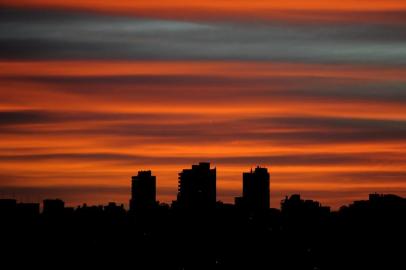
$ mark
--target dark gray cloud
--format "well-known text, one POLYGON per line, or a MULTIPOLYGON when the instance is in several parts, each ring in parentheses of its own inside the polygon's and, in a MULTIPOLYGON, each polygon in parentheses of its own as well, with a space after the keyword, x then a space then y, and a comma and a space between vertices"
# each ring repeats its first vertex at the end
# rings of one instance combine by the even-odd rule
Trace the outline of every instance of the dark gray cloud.
POLYGON ((404 23, 394 24, 365 23, 359 24, 316 24, 264 23, 251 23, 214 22, 210 23, 148 19, 56 11, 16 10, 5 9, 1 11, 0 30, 0 58, 57 59, 161 59, 225 59, 248 60, 265 60, 322 63, 371 63, 397 65, 406 63, 406 55, 404 23))
MULTIPOLYGON (((84 122, 107 121, 119 123, 123 121, 129 121, 133 124, 140 123, 151 121, 185 120, 186 116, 183 114, 171 114, 171 115, 156 113, 116 113, 112 112, 110 113, 82 111, 59 111, 37 110, 14 110, 8 111, 4 110, 0 112, 0 127, 19 126, 26 124, 62 124, 70 122, 84 122)), ((188 116, 193 118, 193 115, 188 116)))
POLYGON ((0 114, 0 126, 3 126, 19 124, 27 124, 35 123, 48 122, 52 119, 49 116, 49 114, 41 111, 1 111, 0 114))
MULTIPOLYGON (((218 165, 270 164, 272 166, 318 166, 341 165, 349 165, 353 164, 362 165, 387 165, 402 164, 406 163, 406 159, 402 155, 389 152, 371 152, 367 153, 330 153, 288 154, 280 154, 257 156, 253 155, 247 156, 209 157, 205 156, 181 157, 172 156, 160 157, 155 157, 130 154, 104 153, 66 153, 44 154, 0 155, 0 162, 47 162, 51 161, 58 162, 108 162, 116 164, 129 165, 143 165, 147 164, 153 166, 167 165, 190 164, 198 162, 202 160, 207 160, 218 165)), ((395 172, 375 172, 377 177, 382 176, 391 177, 395 172)), ((342 175, 344 179, 350 177, 357 178, 354 173, 347 173, 342 175)), ((406 177, 406 173, 401 175, 406 177)), ((399 176, 398 172, 395 176, 399 176)))
POLYGON ((171 76, 167 75, 113 76, 44 76, 32 77, 22 76, 2 78, 2 83, 6 89, 7 85, 20 80, 38 83, 51 87, 56 91, 86 97, 96 97, 100 99, 154 102, 158 96, 161 101, 178 103, 187 102, 195 102, 228 103, 273 100, 305 100, 344 101, 380 102, 401 103, 406 101, 406 82, 401 78, 394 80, 357 79, 334 77, 319 77, 315 74, 311 76, 303 76, 287 77, 275 76, 246 78, 230 77, 218 75, 186 76, 177 75, 171 76), (194 98, 199 95, 199 99, 194 98))
POLYGON ((222 120, 212 120, 192 114, 167 115, 163 114, 125 114, 113 113, 61 112, 55 113, 51 111, 5 111, 0 113, 0 131, 4 134, 55 136, 69 136, 73 138, 87 136, 101 136, 119 138, 144 138, 148 140, 162 140, 168 143, 190 143, 195 141, 204 142, 217 142, 222 141, 227 142, 238 140, 281 143, 286 145, 295 144, 325 144, 365 142, 405 141, 406 135, 406 121, 401 120, 350 118, 341 117, 299 116, 248 117, 240 119, 222 120), (68 122, 80 122, 74 130, 64 126, 68 122), (94 123, 98 121, 102 122, 98 125, 87 126, 86 123, 94 123), (52 125, 31 126, 39 123, 52 125), (167 124, 166 120, 178 120, 167 124), (58 124, 58 128, 51 124, 58 124), (157 119, 158 123, 154 123, 157 119))
MULTIPOLYGON (((282 117, 284 118, 252 119, 238 121, 218 122, 206 123, 159 125, 160 126, 146 124, 136 127, 125 125, 112 126, 112 128, 102 128, 102 130, 96 130, 96 132, 105 132, 105 134, 111 134, 125 136, 143 136, 159 138, 180 140, 185 142, 200 141, 214 141, 218 140, 223 141, 243 140, 252 141, 272 141, 286 144, 295 143, 311 144, 316 143, 325 143, 348 142, 402 140, 406 139, 406 123, 403 121, 397 121, 350 119, 306 117, 282 117), (284 131, 278 130, 282 127, 294 128, 290 131, 284 131), (307 130, 300 129, 305 127, 307 130)), ((89 133, 94 133, 90 129, 89 133)))
POLYGON ((366 131, 369 130, 376 131, 381 130, 383 131, 388 130, 395 131, 393 130, 406 131, 406 121, 402 120, 378 119, 348 118, 342 117, 319 117, 321 116, 309 117, 298 116, 296 117, 270 117, 258 118, 251 120, 259 124, 268 125, 276 125, 279 127, 294 127, 301 128, 318 129, 320 128, 327 131, 332 129, 339 131, 358 131, 362 130, 366 131))

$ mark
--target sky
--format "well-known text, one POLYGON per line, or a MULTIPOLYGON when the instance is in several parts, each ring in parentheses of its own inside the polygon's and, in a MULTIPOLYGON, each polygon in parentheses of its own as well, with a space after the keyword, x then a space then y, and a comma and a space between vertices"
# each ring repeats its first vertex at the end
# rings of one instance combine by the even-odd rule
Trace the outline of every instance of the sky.
POLYGON ((364 199, 372 192, 393 193, 406 196, 406 0, 296 0, 274 1, 254 0, 248 1, 112 0, 99 1, 91 0, 3 0, 0 4, 0 198, 13 197, 23 201, 38 201, 48 198, 61 198, 74 207, 82 203, 99 204, 111 201, 128 204, 131 178, 139 170, 152 170, 157 177, 158 200, 169 203, 176 198, 178 172, 200 161, 210 161, 217 170, 218 200, 229 202, 241 194, 242 173, 258 165, 268 167, 271 175, 271 207, 279 207, 282 197, 299 192, 304 198, 317 200, 334 208, 358 199, 364 199))

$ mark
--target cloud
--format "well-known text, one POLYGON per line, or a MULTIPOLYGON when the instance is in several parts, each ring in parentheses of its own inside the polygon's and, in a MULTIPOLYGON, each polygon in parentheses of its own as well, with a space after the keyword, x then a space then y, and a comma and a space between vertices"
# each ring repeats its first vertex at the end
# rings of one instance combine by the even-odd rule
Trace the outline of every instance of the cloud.
POLYGON ((249 12, 232 13, 223 10, 183 15, 172 10, 164 14, 133 14, 81 12, 74 10, 8 9, 0 9, 0 190, 35 197, 62 197, 72 204, 87 201, 97 203, 113 200, 128 202, 129 177, 140 168, 153 169, 160 181, 158 193, 162 200, 169 202, 175 197, 177 172, 182 168, 203 160, 209 160, 219 168, 219 198, 228 201, 241 193, 241 172, 259 164, 270 167, 272 178, 272 203, 276 208, 283 194, 297 192, 335 206, 374 191, 406 194, 403 151, 406 144, 405 85, 406 41, 404 11, 372 10, 325 11, 249 12))
POLYGON ((209 116, 189 114, 181 114, 167 115, 163 113, 148 114, 136 113, 132 114, 83 112, 22 111, 2 111, 0 115, 0 130, 5 134, 44 136, 68 136, 72 137, 91 136, 100 136, 108 138, 146 138, 181 144, 190 143, 197 141, 201 142, 254 141, 261 143, 271 142, 289 145, 294 144, 326 144, 368 142, 404 141, 406 137, 406 121, 402 120, 352 118, 342 117, 304 116, 275 116, 270 117, 256 116, 247 117, 241 116, 233 119, 211 120, 209 116), (74 122, 74 126, 66 125, 74 122))
POLYGON ((259 60, 316 63, 368 63, 392 65, 404 65, 406 52, 405 46, 404 24, 387 25, 365 24, 337 25, 333 24, 327 25, 277 23, 252 24, 241 22, 195 22, 100 15, 62 11, 9 10, 5 9, 2 13, 3 18, 0 22, 0 57, 4 59, 128 59, 138 60, 143 59, 158 60, 259 60))
MULTIPOLYGON (((148 156, 128 154, 112 153, 65 153, 43 154, 7 155, 0 155, 0 161, 5 163, 14 162, 33 162, 37 163, 50 162, 68 162, 72 163, 89 162, 108 162, 116 164, 134 165, 150 165, 155 166, 185 164, 191 164, 203 160, 210 160, 211 162, 220 166, 225 165, 239 165, 246 166, 249 164, 269 164, 273 166, 327 166, 332 165, 336 166, 341 165, 349 166, 354 165, 387 165, 404 164, 406 160, 401 154, 396 154, 389 152, 370 152, 366 153, 335 153, 279 154, 240 156, 208 157, 210 156, 191 156, 187 157, 167 156, 163 157, 157 156, 148 156)), ((380 175, 390 177, 395 172, 381 172, 380 175)), ((353 173, 340 174, 347 177, 356 175, 353 173)))
MULTIPOLYGON (((108 122, 112 123, 131 122, 131 124, 141 123, 145 123, 147 122, 152 123, 156 121, 163 122, 170 120, 182 119, 185 120, 185 114, 177 114, 167 115, 159 113, 126 113, 110 112, 110 113, 82 111, 63 111, 41 110, 4 110, 0 112, 0 127, 21 126, 25 124, 60 124, 62 127, 64 123, 75 122, 108 122)), ((190 115, 191 118, 194 115, 190 115)))

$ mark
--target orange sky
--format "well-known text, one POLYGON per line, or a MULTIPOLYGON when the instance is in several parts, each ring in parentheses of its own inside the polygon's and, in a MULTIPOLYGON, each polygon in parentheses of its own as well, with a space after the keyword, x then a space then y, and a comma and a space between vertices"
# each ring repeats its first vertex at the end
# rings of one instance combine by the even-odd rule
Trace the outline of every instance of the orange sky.
POLYGON ((61 197, 70 205, 84 203, 128 202, 130 177, 140 170, 151 169, 157 178, 159 200, 169 202, 176 197, 178 172, 194 163, 209 161, 218 168, 218 199, 229 202, 241 193, 242 173, 257 165, 267 166, 271 174, 271 207, 277 207, 286 194, 299 193, 336 208, 355 199, 365 198, 370 192, 385 192, 406 195, 406 95, 406 56, 404 35, 406 2, 398 0, 255 1, 66 1, 22 0, 18 1, 2 1, 0 24, 0 197, 14 196, 24 201, 37 201, 49 197, 61 197), (260 25, 255 20, 264 20, 260 25))
POLYGON ((115 9, 123 10, 130 9, 161 9, 181 9, 185 10, 192 9, 196 9, 200 10, 205 9, 238 10, 246 10, 244 11, 267 9, 277 9, 281 10, 288 9, 301 10, 299 9, 314 10, 391 10, 406 9, 406 4, 404 1, 396 0, 332 0, 328 1, 314 0, 289 0, 285 1, 243 0, 236 0, 232 1, 226 0, 183 1, 179 0, 162 0, 150 1, 146 0, 132 1, 126 1, 102 0, 104 1, 88 0, 84 1, 72 0, 67 1, 57 0, 52 1, 46 0, 21 0, 19 1, 4 1, 4 5, 20 6, 25 7, 29 6, 50 7, 74 7, 106 10, 115 9))
MULTIPOLYGON (((232 195, 238 195, 241 187, 241 173, 258 164, 269 167, 272 177, 273 206, 277 206, 279 198, 287 193, 299 192, 320 197, 324 202, 336 205, 372 191, 391 191, 406 188, 402 178, 406 163, 404 152, 406 141, 401 137, 368 138, 382 124, 399 132, 397 125, 405 125, 406 110, 402 103, 358 100, 330 100, 323 102, 324 97, 286 98, 279 92, 289 92, 295 84, 282 83, 275 86, 275 96, 272 87, 266 90, 270 97, 255 98, 237 97, 231 102, 217 92, 217 99, 210 101, 216 94, 201 94, 199 99, 193 100, 188 92, 200 87, 188 82, 186 89, 177 89, 184 98, 170 98, 161 93, 171 91, 170 85, 155 85, 153 79, 140 85, 128 83, 117 85, 94 85, 40 80, 45 77, 99 78, 103 80, 106 76, 166 76, 241 77, 245 80, 277 77, 297 78, 307 76, 344 82, 353 80, 383 82, 395 80, 404 81, 406 70, 378 69, 374 67, 321 65, 298 65, 278 63, 183 62, 90 62, 76 61, 4 62, 0 63, 1 100, 0 109, 5 112, 16 112, 10 121, 4 120, 0 144, 2 159, 0 169, 3 175, 21 175, 2 180, 4 185, 21 186, 49 186, 53 187, 74 186, 128 187, 130 176, 140 169, 152 169, 157 176, 161 200, 170 201, 176 189, 177 174, 181 169, 201 160, 211 160, 218 169, 219 198, 228 201, 232 200, 232 195), (321 123, 288 123, 296 118, 322 118, 321 123), (84 87, 84 91, 70 91, 70 87, 84 87), (362 135, 361 140, 350 135, 358 132, 362 135), (159 91, 164 97, 157 98, 153 91, 159 91), (314 139, 305 134, 313 134, 322 138, 314 139), (355 117, 361 127, 350 121, 355 117), (118 90, 118 97, 108 92, 118 90), (335 192, 343 197, 330 196, 335 192), (328 136, 339 137, 329 141, 328 136), (257 120, 267 118, 265 122, 257 120)), ((239 91, 235 88, 228 90, 220 84, 204 86, 206 91, 219 87, 220 91, 239 91)), ((264 86, 258 84, 249 90, 254 92, 264 86)), ((126 195, 121 193, 114 198, 124 199, 126 195)))
POLYGON ((368 21, 375 18, 388 22, 399 21, 404 21, 404 16, 393 13, 406 10, 406 1, 398 0, 332 0, 328 1, 310 0, 287 0, 283 1, 243 0, 234 1, 224 0, 185 1, 179 0, 165 0, 153 1, 147 0, 129 1, 105 0, 101 1, 91 0, 80 1, 74 0, 56 0, 52 1, 46 0, 28 0, 12 1, 4 0, 2 4, 9 7, 30 8, 37 8, 44 9, 49 8, 94 11, 105 13, 134 15, 170 19, 207 20, 241 19, 256 20, 283 20, 304 22, 325 21, 338 21, 342 22, 355 21, 368 21))

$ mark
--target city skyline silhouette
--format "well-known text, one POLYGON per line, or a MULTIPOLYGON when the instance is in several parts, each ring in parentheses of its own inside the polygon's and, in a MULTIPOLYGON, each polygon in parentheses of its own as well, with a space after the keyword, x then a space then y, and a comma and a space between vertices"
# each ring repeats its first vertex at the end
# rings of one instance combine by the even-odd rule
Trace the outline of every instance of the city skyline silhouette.
MULTIPOLYGON (((211 209, 216 207, 216 204, 225 204, 216 198, 217 187, 216 167, 212 169, 210 162, 200 162, 197 164, 192 165, 191 169, 184 169, 179 173, 178 184, 178 192, 176 198, 169 203, 157 200, 157 178, 153 174, 152 170, 140 170, 137 175, 132 176, 127 210, 134 213, 138 210, 150 210, 162 206, 174 208, 211 209)), ((242 183, 241 196, 235 196, 233 203, 225 203, 249 211, 261 211, 272 208, 270 204, 271 184, 271 175, 268 171, 268 168, 257 165, 254 169, 252 167, 249 172, 242 172, 242 183)), ((53 198, 47 197, 42 200, 43 204, 42 209, 40 203, 31 201, 30 202, 18 200, 12 196, 3 195, 0 200, 6 204, 20 201, 20 204, 27 206, 28 211, 40 213, 40 208, 43 213, 46 208, 50 209, 57 208, 58 210, 65 208, 65 202, 60 198, 53 198)), ((293 201, 302 201, 299 193, 285 194, 280 203, 282 211, 284 202, 293 201)), ((323 205, 320 202, 311 200, 304 200, 316 207, 326 208, 329 212, 332 207, 323 205)), ((370 190, 369 198, 377 198, 373 196, 387 196, 370 190)), ((106 200, 107 206, 114 206, 121 204, 111 200, 106 200)), ((69 209, 79 208, 88 204, 84 203, 76 206, 69 206, 69 209)), ((362 198, 358 198, 356 201, 350 202, 350 204, 360 202, 362 198)), ((339 209, 333 209, 336 211, 346 207, 346 205, 341 205, 339 209)), ((120 207, 124 210, 124 202, 120 207)), ((93 206, 104 207, 102 204, 93 206)))
POLYGON ((124 205, 111 202, 104 205, 82 205, 75 208, 66 206, 62 199, 45 199, 42 204, 42 211, 39 203, 23 203, 13 199, 0 199, 0 232, 5 248, 1 253, 3 261, 14 267, 33 266, 37 267, 86 266, 134 267, 138 269, 153 269, 157 267, 168 269, 227 269, 238 267, 281 269, 341 269, 348 266, 375 269, 405 266, 403 246, 395 243, 405 241, 406 211, 406 199, 393 194, 370 194, 367 200, 358 200, 335 211, 315 200, 303 199, 299 193, 287 196, 280 203, 280 209, 270 208, 269 201, 271 179, 267 168, 259 167, 243 173, 243 194, 235 199, 235 204, 226 204, 216 200, 216 168, 211 168, 210 163, 201 162, 179 172, 178 198, 170 205, 156 201, 156 178, 151 171, 141 171, 131 178, 130 210, 125 210, 124 205))
POLYGON ((405 269, 406 211, 406 0, 290 0, 278 1, 254 0, 62 0, 2 0, 0 7, 0 266, 7 269, 82 268, 200 270, 220 269, 287 270, 405 269))
MULTIPOLYGON (((219 202, 238 205, 242 208, 244 204, 250 205, 255 204, 263 204, 262 208, 271 208, 270 201, 271 187, 270 175, 267 167, 262 167, 257 165, 248 172, 242 172, 241 191, 237 191, 235 197, 227 201, 223 201, 216 196, 217 192, 217 186, 216 167, 212 170, 214 173, 213 177, 212 200, 213 203, 219 202), (265 173, 267 180, 262 183, 250 184, 256 175, 260 175, 261 173, 265 173), (263 191, 268 190, 270 191, 260 194, 261 187, 263 191), (255 193, 249 196, 250 192, 255 193), (243 195, 239 196, 239 192, 243 195), (244 195, 246 198, 244 203, 244 195)), ((136 198, 141 197, 145 198, 150 197, 149 202, 132 202, 132 200, 116 201, 112 198, 108 198, 97 205, 100 205, 109 202, 121 204, 129 210, 132 208, 137 208, 136 204, 145 204, 151 207, 158 203, 162 203, 170 205, 179 201, 179 196, 182 196, 180 191, 182 186, 181 175, 192 173, 191 176, 193 178, 193 171, 197 169, 201 166, 210 168, 210 162, 201 162, 195 165, 192 165, 192 169, 183 169, 179 174, 177 194, 174 195, 172 199, 164 201, 158 200, 159 180, 153 174, 152 170, 142 170, 138 171, 138 175, 132 176, 131 184, 126 190, 132 194, 131 198, 136 198), (139 180, 143 179, 151 179, 151 183, 139 180), (140 189, 133 188, 139 183, 140 189), (137 192, 138 196, 135 195, 137 192)), ((4 192, 0 195, 0 199, 13 199, 30 204, 34 204, 52 198, 59 200, 63 199, 63 196, 43 195, 35 199, 28 197, 21 197, 10 192, 4 192)), ((290 196, 302 193, 300 189, 295 192, 282 194, 276 194, 276 198, 280 199, 274 208, 278 208, 280 202, 290 196)), ((69 207, 75 207, 90 203, 85 201, 78 204, 68 203, 69 207)), ((354 201, 349 201, 340 205, 336 205, 331 209, 336 210, 354 201)), ((372 189, 365 192, 365 195, 383 193, 372 189)), ((196 193, 190 192, 190 199, 195 199, 200 194, 196 193)), ((354 199, 359 200, 364 197, 360 196, 354 199)))

